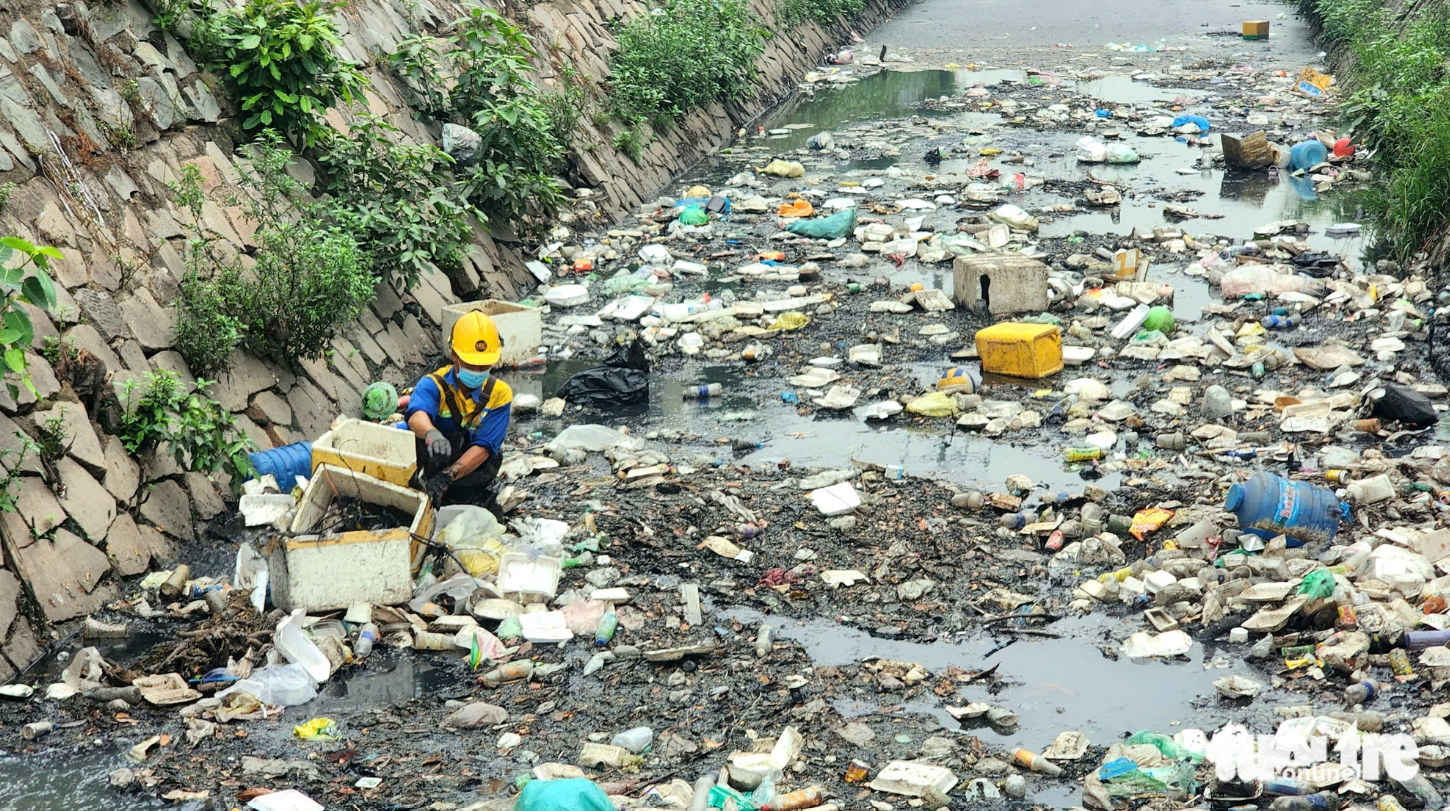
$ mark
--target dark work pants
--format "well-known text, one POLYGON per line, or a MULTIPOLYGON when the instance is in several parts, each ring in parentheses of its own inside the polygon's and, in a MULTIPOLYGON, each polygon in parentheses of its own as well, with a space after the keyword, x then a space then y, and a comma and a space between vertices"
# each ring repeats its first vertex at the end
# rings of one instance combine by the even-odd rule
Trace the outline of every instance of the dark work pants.
MULTIPOLYGON (((498 490, 497 478, 502 462, 502 454, 492 454, 487 460, 472 472, 452 482, 437 507, 453 505, 476 505, 488 509, 501 519, 496 499, 498 490)), ((460 433, 447 436, 453 448, 453 453, 447 462, 435 465, 430 463, 425 441, 421 438, 416 439, 417 457, 419 461, 419 485, 425 485, 430 477, 442 474, 443 470, 457 461, 467 449, 469 440, 467 435, 460 433)))

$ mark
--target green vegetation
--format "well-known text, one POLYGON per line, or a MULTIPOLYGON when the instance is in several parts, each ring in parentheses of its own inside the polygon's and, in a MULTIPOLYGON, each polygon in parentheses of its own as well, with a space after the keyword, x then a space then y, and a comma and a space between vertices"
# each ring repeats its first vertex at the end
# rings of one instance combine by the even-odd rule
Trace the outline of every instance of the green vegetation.
POLYGON ((342 42, 324 6, 316 0, 250 0, 241 8, 229 6, 207 16, 194 28, 190 44, 200 52, 214 69, 227 75, 244 114, 243 129, 253 133, 271 127, 309 147, 330 131, 322 118, 328 108, 339 101, 350 104, 367 81, 353 65, 339 58, 335 50, 342 42))
POLYGON ((235 258, 222 255, 201 229, 202 196, 195 167, 187 167, 180 182, 174 185, 175 201, 191 210, 196 229, 184 256, 188 269, 177 304, 176 347, 197 374, 212 374, 225 367, 227 355, 239 346, 259 355, 290 363, 323 355, 339 328, 357 318, 373 296, 375 281, 368 259, 353 235, 337 223, 327 205, 310 202, 285 168, 293 156, 275 132, 267 131, 253 144, 251 164, 239 164, 243 193, 235 202, 257 226, 254 237, 258 246, 249 269, 235 258))
POLYGON ((669 0, 649 13, 624 22, 615 31, 618 47, 611 59, 611 101, 615 114, 629 125, 648 122, 658 125, 676 121, 682 114, 715 101, 739 100, 751 95, 756 74, 755 60, 761 55, 768 32, 744 0, 669 0))
POLYGON ((1412 255, 1441 230, 1450 209, 1450 10, 1442 4, 1415 6, 1399 14, 1372 0, 1299 0, 1302 8, 1320 21, 1324 38, 1341 48, 1350 60, 1348 76, 1340 77, 1346 97, 1339 110, 1356 140, 1375 151, 1375 182, 1362 199, 1382 243, 1401 259, 1412 255))
POLYGON ((823 28, 829 29, 849 21, 861 13, 865 6, 865 0, 779 0, 776 5, 777 22, 785 29, 793 28, 808 18, 823 28))
MULTIPOLYGON (((56 307, 56 290, 49 273, 49 260, 62 258, 59 250, 48 246, 37 246, 16 236, 0 237, 0 354, 3 358, 5 372, 15 374, 30 393, 35 396, 36 390, 28 374, 25 351, 33 342, 34 332, 29 314, 20 304, 27 303, 49 313, 56 307)), ((13 399, 19 395, 19 387, 7 381, 7 389, 13 399)))
POLYGON ((232 412, 205 393, 211 382, 199 378, 195 392, 187 394, 176 375, 166 370, 148 373, 143 384, 133 379, 125 383, 120 400, 123 410, 117 435, 131 454, 143 460, 149 460, 153 452, 165 442, 174 460, 182 468, 205 473, 223 470, 237 483, 251 475, 252 469, 248 453, 252 446, 249 439, 236 428, 232 412))
POLYGON ((16 509, 13 487, 18 482, 24 471, 21 463, 27 453, 38 451, 36 444, 26 434, 17 431, 14 435, 21 445, 17 448, 0 450, 0 469, 4 469, 4 475, 0 477, 0 512, 13 513, 16 509))
POLYGON ((70 445, 66 434, 64 418, 59 412, 42 423, 36 426, 35 448, 45 466, 49 467, 63 457, 68 452, 70 445))
POLYGON ((389 58, 389 66, 410 90, 410 103, 421 118, 464 125, 478 133, 482 142, 477 159, 455 170, 461 196, 486 216, 511 222, 523 233, 539 227, 566 201, 555 175, 567 166, 568 146, 580 116, 562 109, 582 100, 582 92, 571 96, 573 84, 558 94, 540 91, 529 78, 533 60, 539 57, 530 37, 520 28, 492 9, 477 7, 453 25, 453 33, 439 50, 431 37, 416 37, 405 40, 389 58), (455 79, 450 87, 438 79, 449 75, 455 79))
POLYGON ((639 131, 633 128, 628 128, 615 134, 612 140, 614 148, 624 153, 633 161, 637 163, 641 157, 644 144, 639 131))
POLYGON ((401 143, 398 130, 382 119, 369 115, 352 122, 349 136, 330 134, 318 161, 323 173, 322 187, 327 190, 329 214, 355 238, 370 258, 376 276, 401 288, 411 287, 429 262, 447 272, 460 267, 472 237, 468 214, 476 213, 449 171, 454 161, 435 146, 401 143))

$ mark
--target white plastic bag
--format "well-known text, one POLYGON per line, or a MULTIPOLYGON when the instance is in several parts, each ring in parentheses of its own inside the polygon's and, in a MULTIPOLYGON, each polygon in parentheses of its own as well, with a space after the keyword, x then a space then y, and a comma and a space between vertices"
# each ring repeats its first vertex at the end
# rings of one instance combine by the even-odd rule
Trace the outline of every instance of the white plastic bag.
POLYGON ((990 216, 994 219, 1018 230, 1037 231, 1040 224, 1036 218, 1017 206, 1009 204, 1005 204, 992 212, 990 216))
POLYGON ((217 695, 220 699, 234 693, 247 693, 255 697, 262 704, 286 707, 304 704, 317 696, 317 685, 305 669, 299 664, 269 665, 256 670, 247 678, 238 681, 217 695))
POLYGON ((1115 164, 1131 164, 1139 162, 1139 157, 1135 150, 1125 145, 1119 144, 1110 145, 1106 150, 1106 159, 1108 163, 1115 164))
POLYGON ((1107 157, 1107 148, 1100 142, 1090 136, 1084 136, 1075 143, 1076 154, 1078 161, 1088 163, 1100 163, 1105 161, 1107 157))
POLYGON ((637 449, 640 444, 638 439, 606 426, 605 425, 574 425, 566 428, 546 446, 552 456, 557 451, 576 449, 588 452, 602 452, 615 447, 623 447, 627 449, 637 449))

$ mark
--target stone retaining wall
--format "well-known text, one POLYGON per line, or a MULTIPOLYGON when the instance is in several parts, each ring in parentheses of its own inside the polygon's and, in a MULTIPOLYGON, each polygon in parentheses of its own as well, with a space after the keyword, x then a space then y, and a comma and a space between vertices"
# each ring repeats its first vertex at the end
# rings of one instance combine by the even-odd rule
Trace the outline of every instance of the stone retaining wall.
MULTIPOLYGON (((22 467, 14 513, 0 513, 0 684, 38 657, 55 624, 82 617, 122 594, 121 580, 170 563, 227 505, 228 485, 158 459, 142 482, 142 467, 96 420, 110 392, 153 369, 170 369, 192 384, 187 364, 172 347, 173 302, 185 269, 180 255, 191 216, 173 203, 167 186, 187 163, 199 167, 208 197, 202 227, 233 252, 252 248, 252 227, 228 201, 236 191, 236 120, 214 77, 203 75, 178 41, 155 28, 153 11, 136 2, 39 4, 26 0, 0 10, 0 182, 17 184, 0 216, 0 232, 59 247, 65 257, 54 265, 61 305, 50 317, 32 310, 37 335, 28 358, 37 394, 11 399, 0 386, 0 448, 19 448, 18 430, 31 434, 51 416, 62 416, 71 445, 48 482, 35 455, 1 462, 22 467), (84 381, 74 382, 39 354, 47 338, 63 339, 96 359, 84 381)), ((238 353, 211 393, 234 412, 245 433, 262 449, 316 437, 339 413, 358 413, 361 389, 379 378, 401 387, 438 358, 441 311, 449 303, 480 297, 516 298, 534 284, 515 246, 479 229, 465 269, 451 278, 435 270, 404 294, 380 285, 370 309, 333 342, 331 357, 290 368, 238 353)), ((734 129, 792 88, 795 78, 836 42, 811 23, 771 40, 760 62, 760 97, 750 104, 697 111, 655 138, 637 163, 612 149, 612 128, 583 120, 578 174, 593 187, 600 215, 611 219, 652 197, 673 178, 726 142, 734 129)), ((348 57, 365 66, 372 80, 363 104, 421 141, 437 143, 436 135, 413 121, 397 88, 374 64, 414 29, 433 30, 462 14, 458 5, 426 1, 354 0, 337 14, 348 57)), ((603 77, 613 43, 604 20, 642 13, 646 6, 621 0, 565 0, 532 6, 526 13, 537 42, 592 76, 603 77)), ((889 0, 877 0, 859 22, 864 31, 885 17, 889 0)), ((752 0, 764 19, 773 19, 771 0, 752 0)), ((299 160, 293 174, 308 183, 313 169, 299 160)), ((345 127, 345 116, 333 111, 334 126, 345 127)))

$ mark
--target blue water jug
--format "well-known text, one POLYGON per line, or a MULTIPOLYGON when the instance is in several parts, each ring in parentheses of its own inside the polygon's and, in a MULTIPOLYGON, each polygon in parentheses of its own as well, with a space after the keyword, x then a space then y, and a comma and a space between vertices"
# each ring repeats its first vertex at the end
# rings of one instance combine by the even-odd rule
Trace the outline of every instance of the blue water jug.
POLYGON ((1310 541, 1332 541, 1345 510, 1330 489, 1303 482, 1291 481, 1263 471, 1241 484, 1231 485, 1223 508, 1236 514, 1241 528, 1267 540, 1281 534, 1287 536, 1289 547, 1296 547, 1310 541))
POLYGON ((255 471, 255 477, 259 478, 271 473, 285 493, 294 486, 296 476, 310 477, 312 469, 311 464, 311 442, 300 442, 280 447, 248 454, 255 471))
POLYGON ((1292 167, 1297 170, 1307 170, 1327 160, 1328 154, 1327 148, 1317 140, 1309 140, 1293 146, 1290 151, 1292 167))

